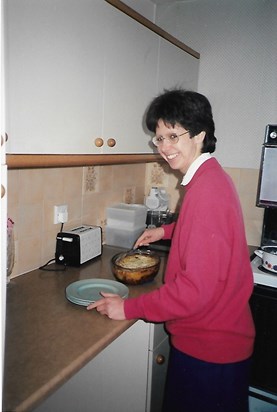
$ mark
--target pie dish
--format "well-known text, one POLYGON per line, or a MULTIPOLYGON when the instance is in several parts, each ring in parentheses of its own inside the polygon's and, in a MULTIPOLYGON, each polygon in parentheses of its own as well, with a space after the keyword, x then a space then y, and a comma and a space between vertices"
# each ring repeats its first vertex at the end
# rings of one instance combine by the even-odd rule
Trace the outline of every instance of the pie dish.
POLYGON ((144 251, 144 250, 137 249, 130 252, 125 252, 117 254, 112 258, 111 263, 112 271, 116 279, 123 283, 131 285, 136 285, 141 284, 152 281, 158 273, 160 265, 160 258, 157 254, 153 252, 148 250, 144 251))

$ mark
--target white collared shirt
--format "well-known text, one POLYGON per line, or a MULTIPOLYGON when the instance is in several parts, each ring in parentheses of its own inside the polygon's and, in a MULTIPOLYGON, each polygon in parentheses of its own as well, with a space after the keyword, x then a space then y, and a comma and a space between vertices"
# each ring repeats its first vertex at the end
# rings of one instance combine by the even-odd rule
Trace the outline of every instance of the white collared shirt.
POLYGON ((210 153, 203 153, 191 164, 183 178, 181 185, 187 185, 191 180, 196 172, 203 163, 213 157, 211 155, 210 153))

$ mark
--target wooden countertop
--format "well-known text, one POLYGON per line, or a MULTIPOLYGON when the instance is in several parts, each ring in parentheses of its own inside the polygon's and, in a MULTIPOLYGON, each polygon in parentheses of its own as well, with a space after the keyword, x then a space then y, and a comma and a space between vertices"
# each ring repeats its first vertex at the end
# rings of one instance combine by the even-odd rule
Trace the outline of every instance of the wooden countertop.
MULTIPOLYGON (((131 326, 135 321, 114 321, 100 315, 95 311, 87 311, 85 307, 76 305, 68 301, 65 296, 65 288, 71 283, 78 280, 90 278, 114 279, 110 266, 110 258, 122 249, 104 246, 102 256, 95 259, 79 268, 69 268, 65 271, 49 271, 36 270, 11 280, 7 288, 7 307, 5 363, 3 397, 3 412, 18 411, 30 411, 56 390, 108 345, 131 326)), ((129 296, 134 297, 158 287, 162 282, 165 259, 162 259, 160 270, 154 281, 149 284, 129 287, 129 296)))

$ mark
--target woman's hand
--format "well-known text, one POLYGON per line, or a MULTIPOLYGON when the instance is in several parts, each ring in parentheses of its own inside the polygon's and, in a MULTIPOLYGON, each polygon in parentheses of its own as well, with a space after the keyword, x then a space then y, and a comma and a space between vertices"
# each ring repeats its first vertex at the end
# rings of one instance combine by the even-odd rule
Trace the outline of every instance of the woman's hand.
POLYGON ((109 317, 108 318, 116 320, 124 320, 126 319, 124 311, 124 300, 118 295, 110 293, 104 293, 104 292, 100 294, 104 297, 103 298, 95 302, 90 304, 87 306, 87 310, 89 310, 96 309, 101 315, 105 315, 109 317))
POLYGON ((146 229, 142 234, 137 240, 134 246, 134 248, 137 248, 141 246, 148 245, 150 244, 148 243, 152 243, 159 240, 163 238, 164 234, 164 230, 162 227, 158 227, 156 228, 146 229))

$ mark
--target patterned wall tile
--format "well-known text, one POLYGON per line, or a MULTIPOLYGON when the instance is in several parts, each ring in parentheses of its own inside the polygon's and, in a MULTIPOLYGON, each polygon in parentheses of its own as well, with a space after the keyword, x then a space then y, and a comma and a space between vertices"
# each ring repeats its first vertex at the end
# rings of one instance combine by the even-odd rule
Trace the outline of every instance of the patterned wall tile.
POLYGON ((151 163, 147 164, 146 169, 147 170, 146 175, 146 182, 148 186, 153 187, 167 187, 168 185, 168 173, 166 173, 167 170, 164 164, 154 162, 156 163, 151 163))
POLYGON ((124 189, 123 198, 123 202, 129 204, 135 203, 135 187, 127 187, 124 189))
POLYGON ((90 166, 88 167, 84 167, 83 174, 83 187, 84 193, 98 192, 99 190, 99 167, 97 166, 90 166))

